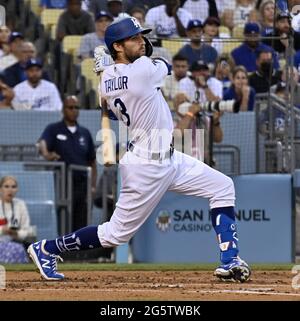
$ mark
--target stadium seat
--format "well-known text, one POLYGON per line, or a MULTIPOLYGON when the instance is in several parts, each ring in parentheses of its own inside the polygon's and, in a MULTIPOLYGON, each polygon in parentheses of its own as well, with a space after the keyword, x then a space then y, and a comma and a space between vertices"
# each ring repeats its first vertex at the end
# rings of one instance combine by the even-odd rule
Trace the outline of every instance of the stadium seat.
POLYGON ((37 239, 55 239, 58 235, 57 223, 57 219, 55 207, 54 203, 51 201, 38 202, 32 201, 27 201, 26 203, 28 208, 31 224, 32 225, 36 226, 37 230, 37 239))
POLYGON ((224 41, 223 45, 222 54, 230 54, 232 51, 234 49, 242 44, 242 42, 237 42, 239 41, 234 42, 229 40, 230 41, 224 41))
POLYGON ((0 161, 0 172, 15 171, 23 171, 24 169, 24 167, 23 162, 18 162, 4 161, 0 161))
POLYGON ((50 29, 52 26, 57 24, 59 17, 64 11, 63 9, 44 9, 41 14, 41 23, 44 25, 45 29, 50 29))
POLYGON ((57 24, 53 24, 51 27, 50 31, 50 35, 51 39, 56 39, 56 34, 57 24))
POLYGON ((234 27, 232 33, 233 38, 243 38, 244 36, 244 27, 239 25, 238 25, 234 27))
POLYGON ((6 171, 0 171, 0 177, 7 175, 11 175, 17 178, 19 188, 17 196, 18 197, 25 200, 36 201, 50 201, 55 202, 54 177, 54 173, 50 171, 20 171, 8 170, 6 171))
POLYGON ((41 10, 40 4, 40 0, 29 0, 31 11, 38 16, 40 16, 41 10))
POLYGON ((97 93, 99 81, 99 76, 96 75, 93 71, 94 66, 94 62, 93 58, 87 58, 89 59, 84 59, 81 64, 81 73, 86 79, 88 83, 87 90, 90 90, 90 88, 94 89, 97 93))
POLYGON ((178 53, 179 50, 183 47, 184 43, 184 41, 174 40, 169 40, 165 39, 163 40, 162 41, 162 47, 166 48, 171 54, 173 56, 178 53))
POLYGON ((75 58, 77 54, 77 49, 79 48, 82 36, 78 35, 72 35, 68 36, 65 36, 62 43, 63 51, 64 53, 72 55, 75 58))
POLYGON ((230 29, 228 27, 221 25, 219 28, 219 36, 221 36, 226 35, 230 37, 231 35, 230 29))

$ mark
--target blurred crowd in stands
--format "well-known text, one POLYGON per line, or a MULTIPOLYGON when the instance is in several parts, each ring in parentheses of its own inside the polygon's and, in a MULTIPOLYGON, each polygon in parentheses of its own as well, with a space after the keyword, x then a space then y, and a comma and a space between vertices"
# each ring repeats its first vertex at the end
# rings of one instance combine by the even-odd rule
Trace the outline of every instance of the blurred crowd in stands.
MULTIPOLYGON (((167 80, 162 90, 172 109, 184 100, 192 102, 198 97, 198 102, 237 99, 242 103, 241 111, 251 111, 254 107, 255 93, 267 93, 271 89, 276 93, 275 86, 284 86, 286 81, 283 73, 286 63, 288 43, 287 35, 291 33, 291 22, 289 14, 276 7, 274 0, 155 0, 151 1, 137 0, 18 0, 0 2, 7 10, 6 26, 0 26, 0 108, 47 110, 62 110, 62 98, 66 93, 79 96, 82 107, 88 109, 97 108, 97 99, 89 100, 90 91, 96 92, 97 81, 91 70, 86 72, 84 66, 91 68, 94 48, 99 45, 105 45, 104 36, 107 26, 115 20, 123 17, 134 16, 142 26, 154 28, 150 36, 154 47, 153 56, 162 56, 173 63, 174 73, 167 80), (195 76, 195 68, 201 69, 200 74, 195 76)), ((294 32, 294 46, 293 50, 295 73, 298 74, 300 69, 300 33, 294 32)), ((290 5, 297 4, 295 0, 290 5)))

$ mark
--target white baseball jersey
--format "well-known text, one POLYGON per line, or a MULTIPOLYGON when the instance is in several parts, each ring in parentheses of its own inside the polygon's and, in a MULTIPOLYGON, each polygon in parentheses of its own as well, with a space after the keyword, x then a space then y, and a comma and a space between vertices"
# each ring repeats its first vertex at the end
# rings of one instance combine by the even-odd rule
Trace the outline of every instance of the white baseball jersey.
POLYGON ((184 3, 183 8, 186 10, 193 16, 193 19, 198 19, 204 22, 204 21, 209 15, 209 6, 207 0, 188 0, 184 3))
POLYGON ((172 141, 173 123, 170 111, 160 89, 163 84, 164 79, 168 73, 168 68, 165 62, 161 60, 153 60, 145 56, 142 56, 131 64, 115 64, 108 67, 103 73, 100 90, 103 98, 105 98, 108 104, 108 108, 112 110, 114 114, 128 126, 130 139, 131 141, 145 149, 155 152, 168 150, 172 141), (160 138, 163 133, 163 139, 160 138))
POLYGON ((62 108, 62 102, 58 91, 55 85, 48 81, 42 79, 36 88, 32 87, 28 81, 26 80, 15 86, 14 89, 15 96, 12 102, 13 108, 19 110, 26 110, 33 109, 31 110, 50 111, 60 111, 62 108))
MULTIPOLYGON (((166 5, 161 5, 150 9, 147 13, 145 19, 147 25, 154 29, 157 35, 168 37, 178 37, 178 34, 176 26, 175 18, 167 15, 166 10, 166 5)), ((186 10, 180 7, 177 12, 179 18, 182 24, 186 28, 189 21, 193 19, 192 15, 186 10)))
POLYGON ((209 198, 210 208, 234 206, 235 195, 232 180, 221 173, 209 167, 195 158, 175 150, 172 156, 170 152, 170 144, 172 139, 173 123, 169 108, 159 88, 168 72, 168 68, 164 61, 151 59, 144 56, 129 64, 115 64, 108 67, 103 73, 100 88, 102 97, 106 99, 108 106, 115 114, 121 120, 129 127, 134 144, 134 148, 128 150, 119 162, 121 185, 119 197, 115 210, 110 220, 98 226, 98 237, 102 246, 107 247, 116 246, 128 242, 158 204, 164 193, 168 190, 185 194, 209 198), (160 159, 149 157, 149 151, 156 153, 164 150, 169 150, 169 157, 160 159), (161 141, 159 134, 151 135, 151 130, 163 130, 165 134, 163 138, 164 146, 158 150, 156 144, 161 141), (140 154, 141 150, 145 149, 144 144, 146 144, 148 153, 140 154))
MULTIPOLYGON (((194 81, 188 77, 185 77, 179 81, 179 91, 182 92, 186 93, 187 96, 191 102, 195 100, 196 98, 196 93, 198 90, 199 96, 199 102, 202 103, 207 102, 207 98, 205 92, 205 90, 201 88, 197 88, 194 81)), ((223 87, 222 82, 217 79, 214 77, 210 77, 207 81, 207 85, 214 95, 219 97, 220 98, 224 97, 223 96, 223 87)))

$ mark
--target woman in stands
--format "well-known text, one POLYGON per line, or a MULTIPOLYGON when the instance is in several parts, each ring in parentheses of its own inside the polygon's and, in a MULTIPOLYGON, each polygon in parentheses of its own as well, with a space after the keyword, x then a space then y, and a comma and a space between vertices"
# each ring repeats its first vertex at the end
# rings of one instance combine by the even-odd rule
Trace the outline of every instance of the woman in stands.
POLYGON ((28 258, 25 249, 27 243, 31 241, 33 237, 35 237, 34 227, 30 226, 30 219, 26 205, 24 201, 15 197, 18 190, 18 184, 16 179, 11 176, 4 176, 0 181, 0 263, 28 263, 28 258))
POLYGON ((275 5, 274 0, 265 0, 267 1, 262 1, 260 6, 259 9, 260 16, 261 34, 263 36, 267 36, 271 34, 274 30, 274 17, 275 5))
POLYGON ((253 111, 254 107, 255 97, 255 91, 248 83, 248 75, 244 66, 238 66, 233 69, 232 85, 224 94, 223 100, 229 100, 234 99, 240 102, 240 111, 253 111))

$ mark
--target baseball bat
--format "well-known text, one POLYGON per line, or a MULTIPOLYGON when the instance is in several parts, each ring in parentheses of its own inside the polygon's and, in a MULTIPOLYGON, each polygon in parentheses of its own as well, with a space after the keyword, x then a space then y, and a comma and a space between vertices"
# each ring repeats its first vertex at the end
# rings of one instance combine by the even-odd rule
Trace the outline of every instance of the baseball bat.
MULTIPOLYGON (((101 99, 101 85, 99 87, 98 93, 99 99, 99 103, 102 108, 101 126, 102 140, 102 157, 104 166, 110 166, 116 163, 115 148, 113 142, 112 134, 111 129, 109 117, 107 115, 107 107, 105 99, 101 99)), ((103 72, 99 72, 99 80, 100 84, 101 84, 102 76, 103 72)))
MULTIPOLYGON (((101 91, 101 84, 103 71, 104 69, 96 73, 99 77, 99 82, 100 84, 98 88, 98 94, 99 104, 102 108, 101 126, 102 154, 102 159, 104 166, 109 166, 116 163, 115 149, 115 145, 113 141, 112 133, 110 123, 108 116, 107 107, 107 102, 102 98, 101 91)), ((105 54, 105 50, 103 46, 99 46, 94 49, 94 53, 95 61, 100 58, 99 61, 103 63, 103 68, 111 63, 109 58, 105 54)))

